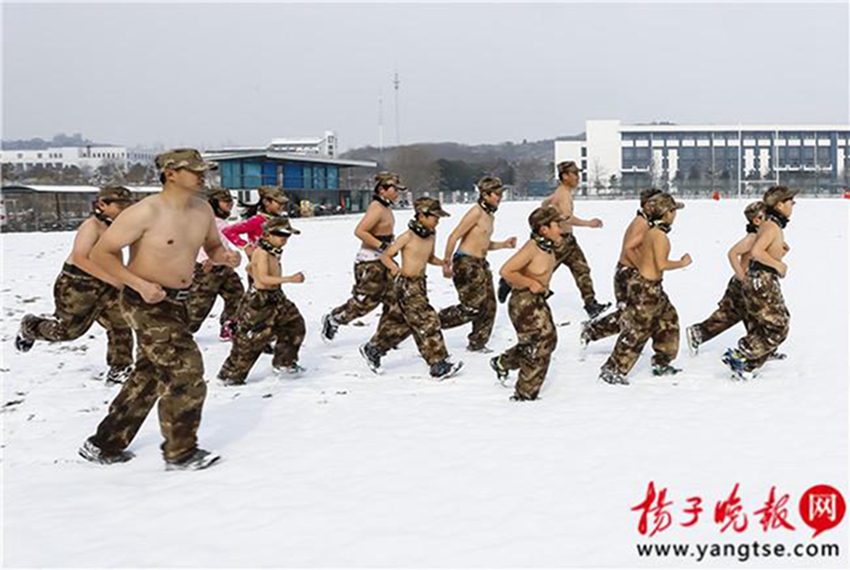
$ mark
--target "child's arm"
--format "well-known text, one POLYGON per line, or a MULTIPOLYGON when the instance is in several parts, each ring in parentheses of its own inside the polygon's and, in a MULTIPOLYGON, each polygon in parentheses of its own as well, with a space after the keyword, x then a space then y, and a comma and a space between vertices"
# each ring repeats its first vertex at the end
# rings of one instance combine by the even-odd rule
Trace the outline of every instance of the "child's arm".
POLYGON ((411 238, 411 234, 410 231, 405 231, 402 235, 391 244, 383 253, 380 258, 381 262, 389 269, 391 275, 395 276, 399 273, 400 268, 392 258, 405 247, 409 242, 411 238))
POLYGON ((744 281, 746 277, 746 269, 741 264, 741 257, 752 249, 754 243, 756 238, 754 234, 748 234, 740 240, 728 251, 727 256, 729 262, 732 267, 736 278, 740 281, 744 281))

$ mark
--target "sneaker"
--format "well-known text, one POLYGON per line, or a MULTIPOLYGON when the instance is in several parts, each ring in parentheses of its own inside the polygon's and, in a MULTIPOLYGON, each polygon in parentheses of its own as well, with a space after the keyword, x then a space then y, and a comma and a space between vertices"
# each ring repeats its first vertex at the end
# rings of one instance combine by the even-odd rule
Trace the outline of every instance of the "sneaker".
POLYGON ((682 369, 674 367, 668 364, 669 365, 652 365, 652 372, 653 376, 671 376, 676 374, 682 371, 682 369))
POLYGON ((767 360, 784 360, 787 358, 787 354, 779 352, 774 351, 768 356, 767 360))
POLYGON ((35 340, 27 332, 28 327, 27 325, 37 318, 32 315, 25 315, 22 319, 20 325, 15 341, 15 347, 19 352, 26 353, 33 347, 35 340))
POLYGON ((612 370, 608 369, 603 369, 600 373, 599 380, 612 385, 628 385, 630 384, 626 377, 612 370))
POLYGON ((502 356, 500 355, 490 359, 490 366, 492 370, 496 372, 498 381, 504 384, 507 379, 509 375, 509 370, 505 368, 502 364, 502 356))
POLYGON ((296 362, 288 366, 272 366, 275 372, 280 375, 286 375, 291 377, 295 377, 300 376, 307 369, 296 362))
POLYGON ((579 340, 580 342, 580 348, 583 353, 587 348, 592 339, 591 340, 590 332, 591 320, 581 322, 581 331, 579 340))
POLYGON ((377 349, 373 347, 370 343, 366 343, 359 348, 359 352, 366 362, 372 372, 378 374, 381 368, 381 358, 382 356, 377 349))
POLYGON ((274 345, 270 342, 263 348, 263 354, 268 354, 273 355, 275 351, 274 349, 274 345))
POLYGON ((178 471, 180 470, 189 471, 206 469, 216 463, 220 458, 219 454, 204 450, 199 448, 189 457, 181 461, 172 461, 166 460, 166 471, 178 471))
POLYGON ((220 329, 219 340, 224 342, 228 342, 233 340, 233 335, 235 331, 235 327, 236 325, 235 321, 229 320, 222 324, 220 329))
POLYGON ((245 379, 240 379, 228 377, 220 373, 216 378, 225 386, 238 386, 245 385, 245 379))
POLYGON ((481 354, 489 354, 494 352, 494 350, 490 348, 485 345, 478 347, 472 345, 468 345, 466 349, 469 352, 481 354))
POLYGON ((134 368, 132 364, 124 367, 113 366, 109 369, 106 375, 105 382, 107 384, 123 384, 131 375, 134 368))
POLYGON ((322 318, 322 326, 321 335, 322 339, 328 342, 332 341, 338 331, 339 325, 335 320, 332 313, 327 313, 322 318))
POLYGON ((756 377, 757 372, 751 368, 748 360, 742 352, 736 348, 728 348, 721 359, 723 363, 727 365, 732 373, 732 378, 736 380, 751 380, 756 377))
POLYGON ((442 380, 454 376, 463 366, 463 362, 459 360, 456 364, 451 362, 447 359, 444 359, 430 366, 430 374, 434 379, 442 380))
POLYGON ((509 399, 510 401, 519 402, 523 402, 532 401, 536 399, 537 398, 531 398, 521 395, 517 393, 514 393, 509 399))
POLYGON ((585 305, 585 310, 590 318, 591 319, 595 318, 601 314, 612 305, 610 302, 604 304, 594 300, 585 305))
POLYGON ((503 278, 500 278, 498 285, 498 289, 497 296, 499 303, 505 303, 512 289, 511 285, 503 278))
POLYGON ((91 462, 105 465, 110 464, 127 462, 134 457, 133 453, 125 450, 117 454, 106 454, 88 439, 87 439, 79 449, 78 454, 83 458, 91 462))
POLYGON ((701 330, 695 325, 686 327, 685 332, 687 346, 692 356, 696 356, 699 351, 699 347, 702 342, 702 337, 701 330))

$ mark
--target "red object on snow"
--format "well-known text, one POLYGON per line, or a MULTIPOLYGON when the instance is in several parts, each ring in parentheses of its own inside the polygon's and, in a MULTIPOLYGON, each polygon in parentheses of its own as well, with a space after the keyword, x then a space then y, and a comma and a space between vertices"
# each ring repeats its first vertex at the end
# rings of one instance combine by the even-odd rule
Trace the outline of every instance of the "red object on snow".
POLYGON ((715 200, 719 201, 720 199, 720 195, 719 191, 713 191, 711 196, 713 200, 715 200))

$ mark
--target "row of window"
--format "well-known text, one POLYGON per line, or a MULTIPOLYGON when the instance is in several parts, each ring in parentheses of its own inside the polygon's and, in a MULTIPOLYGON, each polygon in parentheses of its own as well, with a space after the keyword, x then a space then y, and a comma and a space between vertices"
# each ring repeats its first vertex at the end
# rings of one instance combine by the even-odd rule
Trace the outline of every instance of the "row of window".
POLYGON ((301 163, 288 163, 241 161, 223 161, 219 163, 222 187, 234 189, 256 188, 262 185, 270 185, 293 189, 339 189, 339 167, 332 165, 328 165, 301 163))

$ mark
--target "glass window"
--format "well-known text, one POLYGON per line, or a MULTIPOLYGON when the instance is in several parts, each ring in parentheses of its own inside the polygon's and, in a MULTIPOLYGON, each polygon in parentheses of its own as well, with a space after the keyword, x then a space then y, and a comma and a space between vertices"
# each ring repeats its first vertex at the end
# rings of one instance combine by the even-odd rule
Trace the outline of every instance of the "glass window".
POLYGON ((305 164, 302 169, 303 175, 303 188, 310 189, 314 187, 313 184, 312 165, 305 164))
POLYGON ((272 162, 267 162, 262 165, 262 185, 271 185, 275 186, 278 184, 277 175, 277 165, 272 162))
POLYGON ((303 172, 301 164, 295 163, 287 163, 284 167, 284 188, 300 189, 304 187, 303 182, 303 172))
POLYGON ((326 181, 326 168, 322 165, 313 165, 313 187, 316 189, 323 189, 327 188, 326 181))
POLYGON ((246 162, 242 162, 242 188, 256 188, 261 185, 262 175, 262 166, 260 163, 246 162))
POLYGON ((339 189, 339 168, 335 166, 327 166, 327 188, 332 189, 339 189))

